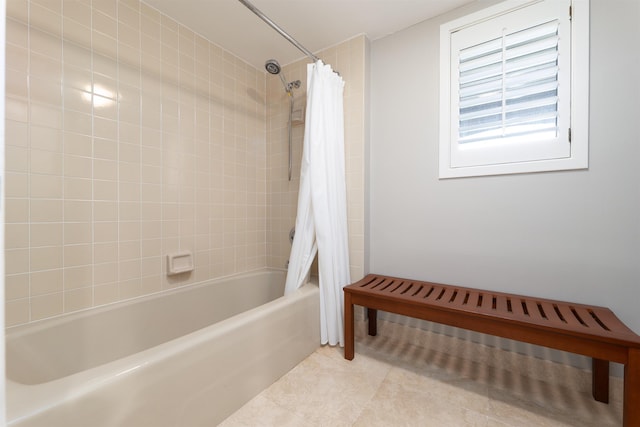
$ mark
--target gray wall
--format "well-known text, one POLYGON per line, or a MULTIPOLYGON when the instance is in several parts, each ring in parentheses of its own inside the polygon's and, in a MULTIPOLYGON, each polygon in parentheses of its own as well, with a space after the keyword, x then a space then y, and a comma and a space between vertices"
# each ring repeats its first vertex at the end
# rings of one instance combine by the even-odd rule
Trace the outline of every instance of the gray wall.
POLYGON ((591 0, 590 170, 438 180, 439 25, 479 6, 476 4, 372 42, 371 49, 371 124, 369 216, 369 271, 452 284, 608 306, 636 332, 640 333, 640 211, 640 51, 640 2, 636 0, 591 0))

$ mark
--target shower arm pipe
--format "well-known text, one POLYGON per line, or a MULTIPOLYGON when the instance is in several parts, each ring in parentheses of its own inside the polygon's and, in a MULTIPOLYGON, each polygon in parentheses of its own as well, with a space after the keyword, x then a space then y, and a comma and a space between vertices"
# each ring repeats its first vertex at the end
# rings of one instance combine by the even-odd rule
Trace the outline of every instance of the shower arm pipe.
POLYGON ((291 36, 286 32, 251 3, 247 0, 237 0, 241 3, 276 31, 302 52, 305 54, 315 62, 316 62, 320 59, 291 36))

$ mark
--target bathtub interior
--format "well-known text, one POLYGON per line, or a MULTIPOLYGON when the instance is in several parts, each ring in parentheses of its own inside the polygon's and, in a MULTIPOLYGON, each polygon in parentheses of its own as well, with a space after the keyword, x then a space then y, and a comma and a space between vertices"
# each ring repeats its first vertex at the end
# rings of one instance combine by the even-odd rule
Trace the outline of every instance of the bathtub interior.
POLYGON ((6 339, 6 361, 7 379, 18 383, 30 385, 43 383, 74 374, 150 348, 188 334, 273 300, 283 295, 284 285, 284 273, 277 271, 269 271, 195 285, 163 294, 140 298, 96 309, 8 329, 6 339))
MULTIPOLYGON (((47 382, 29 385, 8 380, 7 394, 8 425, 15 427, 90 425, 94 427, 152 425, 156 427, 183 425, 216 425, 299 363, 318 348, 320 335, 319 314, 319 291, 316 283, 306 285, 291 295, 277 297, 271 301, 169 341, 108 363, 47 382)), ((271 276, 270 280, 283 287, 284 275, 280 278, 271 276)))

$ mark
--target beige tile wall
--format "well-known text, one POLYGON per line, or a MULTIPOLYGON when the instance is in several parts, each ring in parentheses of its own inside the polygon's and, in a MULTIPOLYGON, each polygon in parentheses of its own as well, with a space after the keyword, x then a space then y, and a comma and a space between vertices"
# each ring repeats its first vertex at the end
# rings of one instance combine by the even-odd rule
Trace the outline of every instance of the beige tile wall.
MULTIPOLYGON (((366 111, 368 40, 362 35, 321 51, 316 54, 339 72, 345 81, 344 100, 345 124, 345 154, 347 181, 348 217, 351 275, 352 281, 361 278, 365 272, 365 222, 364 217, 365 195, 365 179, 366 111)), ((288 153, 288 141, 287 126, 289 101, 278 76, 267 76, 267 185, 269 190, 267 195, 269 219, 267 227, 268 265, 274 267, 284 267, 288 259, 291 247, 288 239, 289 231, 295 224, 304 126, 293 126, 293 177, 290 183, 287 175, 288 153)), ((306 102, 306 65, 309 61, 305 59, 283 67, 287 81, 301 80, 301 88, 294 90, 295 107, 306 102)))
MULTIPOLYGON (((293 126, 293 180, 287 180, 288 146, 288 99, 279 79, 254 68, 167 17, 134 0, 104 0, 89 2, 70 0, 10 0, 7 9, 7 136, 6 313, 9 326, 265 266, 284 268, 290 252, 288 235, 295 222, 303 133, 302 125, 293 126), (197 268, 191 275, 167 278, 165 254, 178 250, 192 250, 197 268)), ((363 35, 318 53, 345 78, 345 133, 351 273, 354 280, 364 275, 364 174, 367 40, 363 35)), ((299 79, 303 85, 294 91, 296 107, 305 105, 306 61, 302 60, 284 67, 288 81, 299 79)))
POLYGON ((267 188, 266 138, 265 74, 136 0, 11 0, 7 2, 6 197, 6 325, 14 325, 208 279, 266 266, 267 188), (166 277, 165 254, 178 250, 193 251, 196 269, 192 274, 173 278, 166 277))

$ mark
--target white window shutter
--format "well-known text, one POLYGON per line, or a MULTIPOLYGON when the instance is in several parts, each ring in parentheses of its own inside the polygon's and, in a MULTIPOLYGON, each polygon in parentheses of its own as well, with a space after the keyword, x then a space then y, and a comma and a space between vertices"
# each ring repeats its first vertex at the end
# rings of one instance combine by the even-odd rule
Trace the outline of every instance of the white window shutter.
MULTIPOLYGON (((572 83, 575 73, 572 67, 575 46, 588 47, 588 33, 581 24, 581 40, 574 40, 570 11, 573 2, 581 0, 544 0, 540 1, 510 0, 443 25, 441 29, 441 112, 440 177, 467 176, 577 168, 586 167, 586 142, 573 154, 569 134, 572 118, 572 104, 577 98, 572 83)), ((582 78, 579 90, 588 93, 582 78)), ((588 8, 588 4, 580 5, 580 10, 588 8)))

